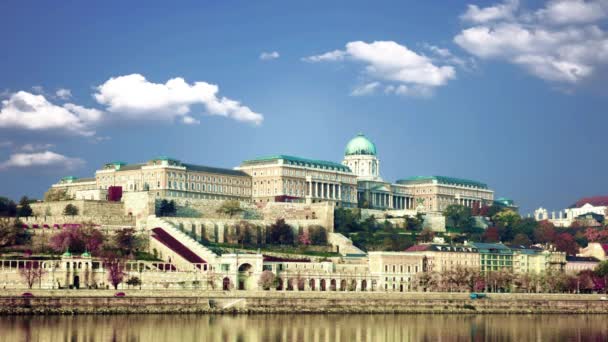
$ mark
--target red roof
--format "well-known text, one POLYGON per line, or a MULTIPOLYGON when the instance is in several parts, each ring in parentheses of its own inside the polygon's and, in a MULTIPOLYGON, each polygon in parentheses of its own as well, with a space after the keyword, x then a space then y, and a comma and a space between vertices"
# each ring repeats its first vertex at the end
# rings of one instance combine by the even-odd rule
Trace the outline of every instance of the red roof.
POLYGON ((588 197, 582 198, 577 201, 574 206, 578 208, 581 207, 587 203, 591 204, 593 206, 608 206, 608 196, 595 196, 591 197, 588 197))
POLYGON ((405 251, 409 252, 426 251, 429 249, 430 245, 414 245, 405 250, 405 251))

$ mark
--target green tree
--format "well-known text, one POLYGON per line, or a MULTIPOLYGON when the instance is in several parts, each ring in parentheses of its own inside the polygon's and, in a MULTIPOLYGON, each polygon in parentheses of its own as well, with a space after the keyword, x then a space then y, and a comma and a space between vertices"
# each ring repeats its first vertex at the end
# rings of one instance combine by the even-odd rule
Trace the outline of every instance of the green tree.
POLYGON ((291 226, 286 223, 284 219, 277 219, 268 229, 268 236, 267 240, 270 244, 293 245, 295 236, 294 232, 291 226))
POLYGON ((0 218, 0 247, 3 247, 17 245, 23 245, 28 244, 31 240, 31 236, 28 231, 22 228, 22 223, 18 220, 9 219, 5 218, 0 218))
POLYGON ((227 200, 222 203, 222 204, 216 211, 217 213, 222 214, 228 215, 231 219, 234 215, 236 215, 244 211, 244 209, 240 207, 240 202, 237 200, 227 200))
POLYGON ((8 198, 4 197, 0 197, 0 217, 15 217, 17 212, 17 207, 14 201, 13 201, 8 198))
POLYGON ((608 276, 608 262, 606 259, 605 261, 601 261, 596 267, 594 271, 598 277, 604 277, 608 276))
POLYGON ((30 206, 30 201, 27 196, 23 196, 20 200, 19 202, 19 206, 17 212, 17 216, 22 217, 27 217, 32 216, 33 211, 32 210, 30 206))
POLYGON ((422 213, 417 213, 415 217, 406 216, 405 219, 405 229, 411 231, 421 231, 423 227, 424 218, 422 213))
POLYGON ((137 236, 134 228, 124 228, 117 231, 113 237, 113 241, 117 249, 125 256, 130 256, 134 255, 134 252, 140 248, 141 243, 141 239, 137 236))
POLYGON ((131 276, 125 283, 129 286, 137 287, 135 286, 141 286, 142 283, 140 278, 136 276, 131 276))
POLYGON ((328 236, 327 231, 324 227, 320 226, 314 226, 309 228, 309 236, 310 240, 313 245, 327 245, 328 241, 328 236))
POLYGON ((448 206, 444 211, 444 215, 447 221, 447 225, 452 227, 462 232, 467 232, 473 229, 473 221, 472 217, 471 208, 466 206, 453 204, 448 206))
POLYGON ((70 203, 71 204, 67 204, 64 209, 63 214, 67 216, 74 216, 78 215, 79 211, 78 207, 70 203))
POLYGON ((335 231, 343 234, 347 234, 360 231, 361 227, 359 223, 360 217, 360 209, 349 209, 340 207, 335 209, 334 214, 334 229, 335 231))

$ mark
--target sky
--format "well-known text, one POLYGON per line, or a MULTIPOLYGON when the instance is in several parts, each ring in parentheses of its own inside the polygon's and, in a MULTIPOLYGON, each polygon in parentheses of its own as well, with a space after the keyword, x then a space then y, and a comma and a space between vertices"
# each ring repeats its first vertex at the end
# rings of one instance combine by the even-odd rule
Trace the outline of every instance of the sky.
POLYGON ((286 154, 341 162, 347 141, 361 131, 377 145, 383 179, 391 181, 415 175, 441 175, 485 181, 495 192, 495 196, 513 198, 524 215, 541 206, 555 211, 568 206, 583 196, 608 195, 606 146, 608 91, 608 0, 494 1, 196 1, 131 3, 122 1, 87 2, 15 1, 0 1, 0 30, 3 34, 0 76, 0 194, 16 199, 23 195, 38 198, 63 176, 91 177, 103 164, 112 161, 141 162, 163 155, 198 164, 232 168, 244 160, 271 154, 286 154))

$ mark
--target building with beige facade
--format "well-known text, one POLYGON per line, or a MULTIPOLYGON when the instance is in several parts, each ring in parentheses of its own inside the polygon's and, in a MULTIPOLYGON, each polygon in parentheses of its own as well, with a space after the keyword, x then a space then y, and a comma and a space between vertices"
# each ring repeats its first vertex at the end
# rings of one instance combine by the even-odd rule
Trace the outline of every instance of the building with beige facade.
POLYGON ((471 207, 493 204, 494 193, 486 184, 471 180, 440 176, 419 176, 402 179, 393 183, 383 180, 380 173, 380 161, 377 155, 376 145, 362 134, 358 134, 346 144, 345 155, 342 163, 350 168, 357 177, 357 184, 358 190, 357 199, 360 207, 374 209, 403 210, 415 210, 423 212, 437 212, 442 211, 451 204, 459 204, 471 207))
POLYGON ((105 164, 102 168, 96 171, 95 178, 87 178, 65 177, 57 184, 52 185, 52 189, 65 189, 70 198, 79 199, 105 200, 105 195, 110 187, 121 187, 123 192, 149 191, 159 197, 167 197, 205 199, 217 200, 234 199, 245 201, 251 201, 251 177, 242 171, 184 163, 176 159, 165 157, 159 157, 148 161, 144 163, 128 164, 124 162, 113 162, 105 164))
POLYGON ((356 193, 357 179, 348 167, 337 163, 283 155, 263 157, 244 161, 237 169, 249 175, 252 179, 252 200, 257 203, 264 202, 284 201, 305 203, 328 202, 334 202, 337 206, 350 207, 357 207, 356 193))
POLYGON ((379 289, 384 291, 401 292, 413 291, 417 290, 416 285, 416 276, 427 271, 427 262, 428 258, 424 255, 416 253, 402 252, 368 252, 369 272, 373 278, 377 280, 379 289))
POLYGON ((406 252, 415 253, 426 256, 427 258, 427 267, 429 271, 440 273, 458 268, 472 268, 478 270, 480 269, 480 258, 479 253, 476 247, 468 245, 429 244, 422 244, 413 246, 407 249, 406 252))
POLYGON ((257 203, 272 202, 285 202, 306 203, 331 202, 340 207, 356 207, 381 210, 401 210, 414 212, 436 213, 441 212, 450 204, 459 204, 471 207, 493 204, 494 193, 486 184, 471 180, 440 176, 419 176, 401 179, 393 183, 383 180, 380 171, 380 163, 375 144, 361 133, 347 143, 342 163, 283 155, 260 157, 244 161, 234 169, 219 168, 185 163, 173 158, 161 157, 137 164, 129 164, 122 162, 111 162, 95 172, 95 178, 84 178, 66 177, 52 187, 67 190, 69 198, 103 200, 109 187, 121 187, 123 192, 149 191, 159 197, 176 197, 217 200, 235 199, 257 203))

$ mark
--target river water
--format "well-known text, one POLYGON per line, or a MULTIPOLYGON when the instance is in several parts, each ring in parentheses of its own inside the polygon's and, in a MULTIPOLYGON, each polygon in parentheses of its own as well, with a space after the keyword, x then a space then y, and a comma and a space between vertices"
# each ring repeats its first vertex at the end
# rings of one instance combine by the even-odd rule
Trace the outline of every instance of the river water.
POLYGON ((0 317, 0 341, 63 341, 249 341, 448 341, 608 341, 608 321, 606 316, 596 315, 379 315, 348 314, 340 315, 310 315, 125 315, 103 316, 20 316, 0 317))

